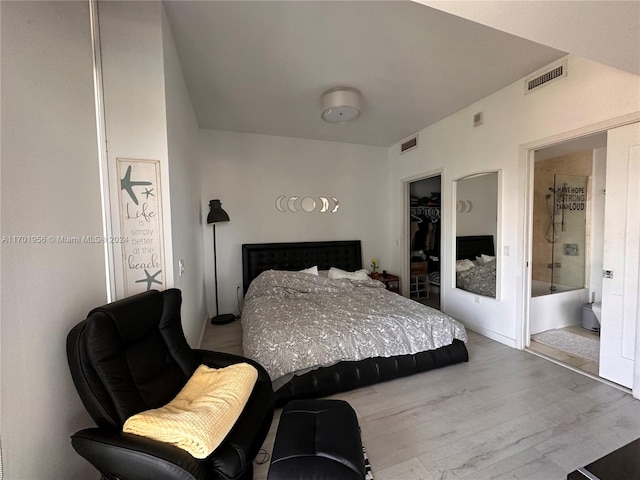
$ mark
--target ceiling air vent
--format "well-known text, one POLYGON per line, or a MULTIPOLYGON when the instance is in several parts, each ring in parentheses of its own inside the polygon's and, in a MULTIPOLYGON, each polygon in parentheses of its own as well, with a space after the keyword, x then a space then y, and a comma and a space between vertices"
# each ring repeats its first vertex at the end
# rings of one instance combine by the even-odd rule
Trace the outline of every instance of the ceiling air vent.
POLYGON ((567 69, 566 60, 561 63, 545 69, 542 73, 539 71, 535 73, 530 77, 525 80, 525 94, 529 93, 553 81, 567 76, 567 69))
POLYGON ((415 148, 417 148, 418 144, 418 137, 417 135, 401 143, 400 148, 401 146, 401 154, 406 152, 415 148))

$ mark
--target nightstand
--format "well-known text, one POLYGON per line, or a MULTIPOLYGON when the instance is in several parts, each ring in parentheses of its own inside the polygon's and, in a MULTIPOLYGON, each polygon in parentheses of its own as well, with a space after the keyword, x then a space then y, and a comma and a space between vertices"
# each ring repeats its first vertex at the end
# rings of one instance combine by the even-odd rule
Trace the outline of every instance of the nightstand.
POLYGON ((410 275, 410 298, 414 299, 429 298, 429 282, 427 262, 423 261, 421 262, 411 262, 410 275))
POLYGON ((385 285, 386 289, 392 292, 400 294, 400 279, 397 275, 387 274, 385 275, 381 273, 372 273, 370 278, 380 281, 385 285))

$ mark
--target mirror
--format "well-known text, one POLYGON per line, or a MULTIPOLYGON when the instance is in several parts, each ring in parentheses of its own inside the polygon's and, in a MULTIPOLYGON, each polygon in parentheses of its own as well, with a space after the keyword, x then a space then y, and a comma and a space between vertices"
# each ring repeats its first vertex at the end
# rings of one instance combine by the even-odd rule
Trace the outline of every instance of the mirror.
POLYGON ((476 174, 464 177, 454 182, 456 213, 455 275, 456 281, 456 288, 468 291, 481 296, 496 298, 496 267, 497 261, 496 254, 498 207, 499 173, 495 171, 476 174))

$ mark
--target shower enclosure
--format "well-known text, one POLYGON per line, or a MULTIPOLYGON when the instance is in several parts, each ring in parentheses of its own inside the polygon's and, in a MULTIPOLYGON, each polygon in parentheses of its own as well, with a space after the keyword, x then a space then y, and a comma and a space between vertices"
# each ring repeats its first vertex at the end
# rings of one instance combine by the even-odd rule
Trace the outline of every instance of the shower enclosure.
POLYGON ((540 253, 548 255, 547 276, 539 279, 549 281, 549 293, 584 288, 586 283, 587 245, 587 197, 588 177, 571 175, 554 175, 554 182, 545 194, 545 207, 547 214, 545 229, 545 240, 548 244, 548 249, 541 249, 540 253))
POLYGON ((532 286, 530 308, 530 334, 580 323, 581 306, 589 301, 587 288, 588 244, 588 176, 553 174, 536 182, 536 192, 534 200, 534 222, 532 286))

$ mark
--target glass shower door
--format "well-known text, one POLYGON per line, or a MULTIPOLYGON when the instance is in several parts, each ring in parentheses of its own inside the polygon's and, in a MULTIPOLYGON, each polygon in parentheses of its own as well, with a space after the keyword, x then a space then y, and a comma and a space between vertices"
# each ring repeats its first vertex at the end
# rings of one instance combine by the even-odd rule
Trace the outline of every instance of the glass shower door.
POLYGON ((586 284, 587 232, 588 194, 588 183, 589 177, 557 174, 554 178, 554 185, 551 189, 553 196, 553 230, 552 234, 554 239, 551 262, 552 268, 551 282, 553 291, 563 291, 584 288, 586 284))

